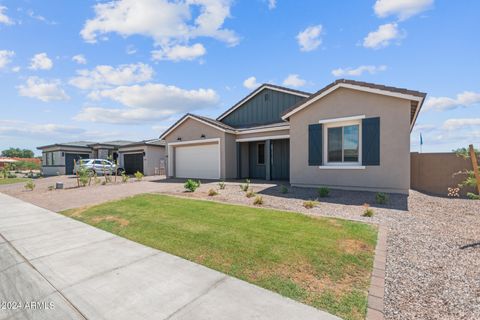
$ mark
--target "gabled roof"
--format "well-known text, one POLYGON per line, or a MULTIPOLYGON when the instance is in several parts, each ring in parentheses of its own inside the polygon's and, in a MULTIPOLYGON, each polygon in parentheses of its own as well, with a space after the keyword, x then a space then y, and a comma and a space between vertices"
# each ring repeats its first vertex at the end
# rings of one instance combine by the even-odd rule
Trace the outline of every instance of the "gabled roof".
POLYGON ((426 97, 426 93, 421 92, 408 89, 382 85, 345 79, 339 79, 321 89, 306 99, 297 103, 283 113, 282 119, 287 120, 292 115, 337 89, 340 88, 346 88, 379 94, 405 99, 411 101, 411 129, 412 129, 421 107, 426 97))
POLYGON ((255 90, 234 105, 219 116, 216 120, 220 121, 235 110, 240 107, 263 90, 266 89, 274 90, 275 91, 287 93, 307 98, 312 94, 307 92, 306 92, 288 88, 272 84, 264 83, 255 90))
POLYGON ((170 127, 163 133, 160 135, 159 139, 163 139, 177 127, 184 122, 189 119, 192 119, 215 128, 223 132, 235 133, 235 129, 219 121, 203 116, 196 115, 189 113, 187 113, 170 127))

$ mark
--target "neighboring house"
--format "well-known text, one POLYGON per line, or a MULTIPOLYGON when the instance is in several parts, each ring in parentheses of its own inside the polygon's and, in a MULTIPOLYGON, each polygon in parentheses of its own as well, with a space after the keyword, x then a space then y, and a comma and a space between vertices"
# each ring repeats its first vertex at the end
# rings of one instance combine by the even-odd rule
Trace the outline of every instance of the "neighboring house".
POLYGON ((101 143, 86 141, 79 141, 75 142, 62 143, 38 147, 37 149, 42 150, 42 171, 44 175, 73 174, 74 162, 80 159, 86 159, 90 158, 97 159, 105 159, 118 160, 120 164, 128 172, 136 172, 137 170, 146 174, 153 174, 149 168, 154 165, 152 161, 157 161, 159 167, 161 162, 158 156, 165 153, 163 145, 152 142, 152 144, 146 144, 133 150, 129 147, 133 145, 138 146, 147 142, 119 141, 110 141, 101 143), (124 154, 130 153, 135 154, 135 150, 141 152, 142 160, 141 165, 136 162, 129 161, 127 155, 127 161, 124 161, 124 154), (144 172, 143 162, 147 163, 146 167, 149 173, 144 172))
POLYGON ((132 174, 138 171, 146 175, 165 175, 166 169, 166 160, 165 142, 158 139, 154 139, 152 140, 146 140, 124 145, 118 148, 120 166, 124 168, 128 174, 132 174))
POLYGON ((410 133, 426 95, 422 92, 342 79, 334 82, 313 94, 268 84, 263 85, 222 114, 216 120, 201 116, 186 114, 159 137, 167 142, 168 177, 213 179, 246 178, 274 180, 288 180, 293 186, 328 186, 334 188, 407 193, 410 187, 410 133))

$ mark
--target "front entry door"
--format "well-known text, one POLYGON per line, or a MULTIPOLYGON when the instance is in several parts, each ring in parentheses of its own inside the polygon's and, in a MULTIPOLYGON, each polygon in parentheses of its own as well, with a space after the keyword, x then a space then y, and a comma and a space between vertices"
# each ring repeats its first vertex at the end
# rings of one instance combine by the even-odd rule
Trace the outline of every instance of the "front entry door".
POLYGON ((279 140, 271 140, 271 180, 289 180, 289 139, 283 139, 279 140))

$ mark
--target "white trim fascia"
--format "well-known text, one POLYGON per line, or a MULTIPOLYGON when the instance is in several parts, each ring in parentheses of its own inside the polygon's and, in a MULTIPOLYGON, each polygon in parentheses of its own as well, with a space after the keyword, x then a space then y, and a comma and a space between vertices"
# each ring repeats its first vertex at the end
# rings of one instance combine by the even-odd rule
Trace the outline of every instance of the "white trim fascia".
POLYGON ((275 136, 268 136, 256 137, 248 138, 238 139, 234 140, 237 142, 241 142, 258 141, 268 140, 283 139, 289 139, 290 137, 290 135, 279 135, 275 136))
POLYGON ((182 141, 166 143, 170 146, 183 145, 193 144, 210 143, 215 142, 220 143, 220 138, 211 138, 209 139, 204 139, 194 140, 182 141))
POLYGON ((279 131, 284 130, 288 130, 290 129, 290 125, 285 125, 287 126, 281 126, 269 128, 255 129, 247 129, 243 131, 237 131, 236 133, 237 135, 248 134, 259 133, 264 132, 279 131))
POLYGON ((239 102, 237 106, 221 116, 221 117, 217 118, 218 122, 224 118, 240 107, 248 101, 257 95, 260 91, 264 89, 268 89, 280 92, 285 93, 291 94, 303 97, 306 97, 304 98, 311 96, 308 94, 302 94, 298 92, 277 88, 267 85, 262 85, 253 92, 249 97, 244 100, 239 102))
POLYGON ((419 102, 423 100, 423 98, 417 96, 406 94, 394 92, 386 90, 372 88, 356 85, 344 83, 340 83, 336 85, 321 93, 321 94, 299 106, 283 116, 282 119, 285 120, 295 113, 303 109, 311 104, 315 102, 339 88, 346 88, 366 92, 382 95, 394 97, 409 100, 419 101, 419 102))
POLYGON ((414 126, 419 113, 424 101, 424 98, 422 98, 418 103, 414 116, 414 117, 411 122, 410 127, 410 132, 412 131, 414 126))
POLYGON ((218 126, 216 126, 212 124, 198 118, 188 115, 183 120, 179 122, 174 126, 172 127, 166 132, 159 137, 159 140, 163 140, 165 136, 166 136, 169 134, 180 125, 184 122, 189 119, 195 120, 209 126, 214 128, 222 132, 225 132, 234 134, 235 132, 231 130, 224 129, 218 126))
POLYGON ((363 119, 367 116, 363 115, 356 115, 358 116, 353 116, 338 118, 323 119, 318 122, 321 124, 332 123, 339 122, 343 122, 357 120, 363 119))
POLYGON ((331 165, 326 165, 324 166, 319 166, 319 169, 365 169, 366 167, 367 166, 358 165, 354 166, 338 165, 339 166, 331 165))

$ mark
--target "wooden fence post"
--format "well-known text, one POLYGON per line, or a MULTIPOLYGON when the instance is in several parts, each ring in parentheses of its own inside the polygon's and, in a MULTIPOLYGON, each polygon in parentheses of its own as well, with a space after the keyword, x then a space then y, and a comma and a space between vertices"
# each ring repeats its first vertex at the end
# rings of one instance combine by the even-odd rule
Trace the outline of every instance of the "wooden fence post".
POLYGON ((477 187, 478 194, 480 195, 480 175, 478 166, 478 162, 476 156, 475 150, 472 144, 469 145, 470 157, 472 162, 473 170, 475 175, 477 187))

